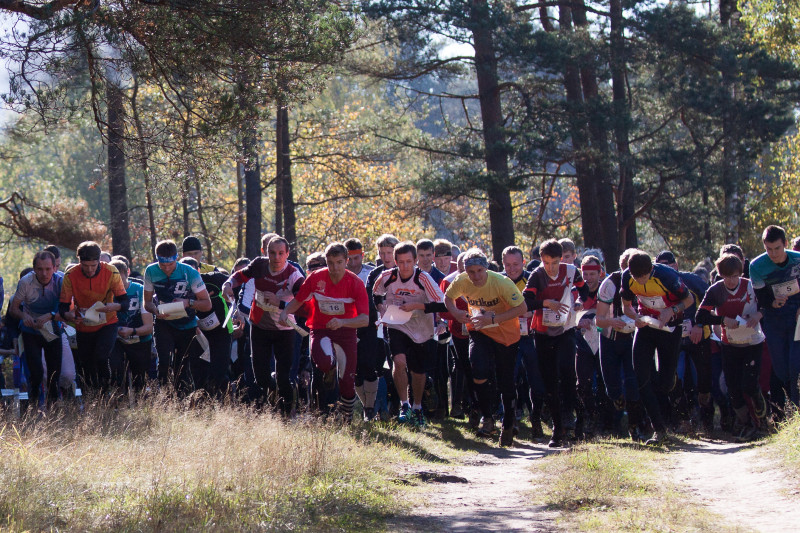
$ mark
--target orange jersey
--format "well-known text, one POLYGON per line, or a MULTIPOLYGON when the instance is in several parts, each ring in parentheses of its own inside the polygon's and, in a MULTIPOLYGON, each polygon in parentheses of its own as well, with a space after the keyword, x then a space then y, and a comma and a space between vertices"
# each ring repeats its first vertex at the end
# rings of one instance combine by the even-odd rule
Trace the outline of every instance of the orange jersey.
MULTIPOLYGON (((95 276, 88 278, 84 275, 79 265, 72 266, 65 273, 60 298, 60 303, 72 304, 76 307, 83 309, 89 308, 98 301, 104 304, 112 303, 115 297, 126 295, 126 291, 121 281, 120 275, 116 268, 104 262, 100 262, 95 276)), ((116 311, 106 312, 106 324, 94 326, 88 326, 77 323, 76 330, 83 332, 93 332, 101 329, 104 325, 117 323, 116 311)))

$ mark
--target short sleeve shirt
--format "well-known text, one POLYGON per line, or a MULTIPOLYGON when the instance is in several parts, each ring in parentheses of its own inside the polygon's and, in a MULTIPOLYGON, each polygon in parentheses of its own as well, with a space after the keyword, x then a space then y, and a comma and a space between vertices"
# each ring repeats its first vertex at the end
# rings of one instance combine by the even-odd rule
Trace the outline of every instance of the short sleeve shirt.
MULTIPOLYGON (((481 287, 476 287, 465 273, 459 274, 448 287, 445 295, 454 300, 460 297, 466 298, 470 315, 491 311, 499 314, 524 303, 522 294, 513 281, 507 277, 492 271, 487 271, 487 282, 481 287)), ((495 327, 481 328, 481 332, 505 346, 509 346, 519 341, 520 337, 519 319, 515 318, 501 323, 495 327)), ((472 330, 472 325, 468 322, 467 328, 472 330)))
POLYGON ((369 315, 369 309, 366 288, 361 279, 350 271, 346 271, 343 277, 338 283, 334 283, 327 268, 322 268, 311 273, 304 281, 295 297, 298 301, 309 302, 310 316, 306 323, 312 329, 325 329, 329 321, 334 318, 350 319, 362 314, 369 315))
MULTIPOLYGON (((154 292, 154 304, 170 303, 178 299, 187 299, 194 295, 207 289, 198 271, 184 263, 177 263, 174 271, 168 277, 161 269, 158 263, 152 263, 146 268, 144 278, 144 291, 154 292)), ((163 321, 174 328, 183 330, 197 327, 196 311, 187 307, 186 312, 188 316, 180 319, 163 321)))

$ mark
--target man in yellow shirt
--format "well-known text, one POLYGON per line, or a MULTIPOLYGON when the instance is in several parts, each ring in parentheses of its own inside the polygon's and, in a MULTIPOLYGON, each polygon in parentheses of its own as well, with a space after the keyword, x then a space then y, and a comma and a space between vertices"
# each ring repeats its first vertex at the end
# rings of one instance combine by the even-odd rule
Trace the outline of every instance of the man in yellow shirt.
POLYGON ((464 261, 465 271, 452 282, 445 293, 445 303, 451 315, 460 322, 466 324, 469 332, 469 356, 475 389, 483 419, 479 434, 485 436, 493 436, 496 432, 491 406, 491 391, 486 381, 496 373, 497 386, 502 398, 504 413, 500 442, 500 446, 511 446, 513 442, 513 429, 515 418, 514 401, 516 397, 513 375, 520 336, 519 318, 527 311, 521 292, 509 278, 488 270, 488 258, 478 249, 471 249, 465 252, 464 261), (455 300, 459 298, 464 298, 468 305, 468 311, 458 310, 455 300))

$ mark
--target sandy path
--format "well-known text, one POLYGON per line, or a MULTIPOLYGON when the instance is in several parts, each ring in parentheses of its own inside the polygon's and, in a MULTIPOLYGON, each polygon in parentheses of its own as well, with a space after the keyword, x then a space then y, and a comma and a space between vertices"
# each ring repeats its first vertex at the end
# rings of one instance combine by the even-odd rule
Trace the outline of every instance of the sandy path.
POLYGON ((722 442, 692 441, 670 454, 674 478, 679 487, 686 489, 712 511, 724 517, 730 524, 752 530, 774 533, 800 531, 800 484, 797 479, 789 478, 783 468, 773 460, 758 446, 722 442))
POLYGON ((428 482, 431 486, 427 491, 411 496, 420 500, 408 516, 398 516, 388 522, 387 531, 418 532, 461 532, 484 531, 545 532, 558 530, 553 522, 558 513, 547 511, 544 507, 532 504, 533 474, 530 468, 532 462, 549 452, 545 446, 533 446, 527 443, 516 443, 515 447, 510 449, 492 448, 466 460, 463 464, 438 468, 426 468, 422 471, 407 471, 406 476, 415 476, 428 482))

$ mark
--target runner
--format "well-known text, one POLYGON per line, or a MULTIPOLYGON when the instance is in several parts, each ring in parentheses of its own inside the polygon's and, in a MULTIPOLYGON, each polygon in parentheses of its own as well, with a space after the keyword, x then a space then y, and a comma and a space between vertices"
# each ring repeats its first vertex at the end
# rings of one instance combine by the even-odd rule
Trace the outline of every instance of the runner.
MULTIPOLYGON (((228 301, 223 297, 222 290, 223 285, 228 279, 228 273, 220 269, 199 274, 211 299, 212 307, 211 311, 198 311, 197 316, 198 326, 208 345, 208 358, 205 375, 196 383, 196 387, 206 389, 210 395, 219 399, 225 397, 230 383, 230 369, 232 338, 234 328, 232 320, 225 324, 229 309, 228 301)), ((198 270, 200 264, 196 259, 185 257, 180 261, 198 270)))
POLYGON ((389 329, 389 341, 393 364, 393 380, 401 402, 398 421, 424 427, 426 422, 421 408, 426 381, 426 370, 430 360, 435 356, 436 345, 433 341, 434 323, 429 314, 446 310, 443 301, 443 294, 431 276, 416 266, 417 254, 415 245, 410 242, 396 244, 394 251, 395 268, 384 270, 373 286, 373 299, 389 329), (389 316, 397 310, 412 314, 403 321, 397 321, 389 316), (409 403, 409 391, 408 372, 411 376, 410 393, 413 398, 413 405, 409 403))
POLYGON ((137 282, 132 282, 129 278, 130 269, 125 262, 113 259, 110 265, 116 268, 128 296, 128 305, 117 313, 119 324, 117 331, 117 336, 111 355, 112 381, 119 387, 124 387, 128 369, 131 373, 133 390, 137 393, 145 389, 147 372, 151 362, 153 330, 153 315, 143 310, 144 301, 143 294, 143 285, 137 282))
POLYGON ((331 243, 325 251, 327 267, 316 270, 306 278, 295 297, 280 313, 279 323, 287 327, 289 316, 298 311, 304 302, 314 300, 308 323, 311 330, 310 350, 313 363, 324 375, 323 380, 324 390, 333 389, 338 373, 340 396, 340 411, 343 421, 348 424, 351 419, 355 396, 354 380, 357 363, 357 328, 366 326, 369 320, 369 308, 366 289, 362 281, 354 274, 346 269, 348 251, 342 243, 331 243))
POLYGON ((377 308, 374 303, 372 289, 377 279, 383 271, 394 268, 394 248, 399 242, 398 238, 390 234, 383 234, 376 241, 377 254, 381 264, 371 271, 368 277, 366 287, 370 308, 369 327, 374 328, 377 339, 373 362, 378 381, 378 388, 376 402, 376 413, 380 415, 383 420, 389 420, 391 416, 399 414, 399 399, 391 375, 391 359, 385 325, 380 326, 381 331, 379 335, 377 323, 379 316, 377 308), (390 366, 385 368, 385 363, 390 366))
POLYGON ((77 349, 75 353, 76 370, 87 389, 104 393, 108 391, 111 377, 110 356, 116 340, 118 324, 117 311, 128 308, 129 299, 117 269, 105 262, 100 261, 101 250, 97 242, 87 241, 79 245, 76 252, 80 264, 68 268, 65 273, 60 296, 59 313, 65 320, 75 323, 76 331, 77 349))
POLYGON ((669 395, 676 383, 676 371, 682 332, 683 311, 694 303, 694 298, 675 270, 662 264, 653 265, 651 257, 644 252, 638 251, 630 255, 627 269, 623 272, 621 294, 625 315, 634 320, 637 328, 633 344, 633 363, 640 390, 640 397, 653 425, 654 433, 645 443, 651 445, 661 445, 668 439, 666 421, 669 411, 669 395), (634 297, 638 300, 638 311, 633 308, 634 297), (657 353, 658 363, 657 371, 654 362, 657 353))
POLYGON ((619 418, 623 417, 623 411, 628 412, 628 433, 633 441, 646 441, 644 425, 644 414, 640 399, 638 383, 634 369, 632 356, 634 325, 626 322, 620 293, 622 280, 622 273, 628 266, 629 257, 639 250, 631 248, 624 251, 619 258, 620 270, 609 275, 602 282, 597 294, 596 323, 597 327, 602 329, 600 341, 600 364, 607 395, 611 400, 619 418))
POLYGON ((290 251, 288 240, 276 235, 267 242, 262 241, 262 253, 266 252, 267 256, 258 257, 251 261, 247 267, 234 273, 222 286, 223 294, 233 302, 233 289, 254 279, 255 292, 249 307, 251 354, 256 382, 264 391, 268 391, 272 379, 273 359, 279 399, 276 404, 282 415, 288 416, 293 408, 294 384, 291 377, 291 368, 294 357, 295 345, 295 332, 292 326, 279 324, 280 312, 294 297, 305 279, 301 272, 287 261, 290 251))
POLYGON ((581 260, 581 273, 586 285, 587 293, 582 303, 583 314, 575 329, 576 337, 576 357, 575 361, 578 397, 582 405, 583 416, 576 425, 576 434, 589 438, 602 431, 608 422, 607 410, 609 402, 605 394, 599 358, 599 349, 600 337, 595 320, 600 282, 606 277, 600 250, 587 250, 581 260), (597 391, 595 394, 595 384, 597 384, 597 391))
POLYGON ((9 314, 13 317, 21 320, 21 333, 24 346, 24 357, 30 373, 28 407, 37 409, 39 405, 39 395, 44 381, 47 400, 53 402, 59 399, 59 382, 62 360, 61 326, 58 311, 63 276, 56 275, 55 266, 56 260, 52 253, 45 250, 35 254, 33 260, 33 272, 28 273, 19 280, 16 291, 9 304, 9 314), (45 380, 42 358, 43 350, 48 372, 45 380))
POLYGON ((422 271, 428 273, 434 280, 437 285, 445 277, 445 274, 434 265, 434 243, 428 239, 422 239, 416 242, 417 265, 422 271))
MULTIPOLYGON (((546 392, 544 382, 540 372, 538 356, 534 342, 530 323, 533 313, 526 309, 526 313, 519 317, 520 329, 520 340, 515 373, 520 366, 525 373, 527 386, 526 393, 531 404, 530 419, 532 441, 543 437, 541 418, 541 413, 546 392)), ((530 273, 524 269, 524 259, 522 250, 515 246, 509 246, 502 251, 502 261, 504 268, 503 274, 513 281, 522 293, 525 289, 530 273)))
MULTIPOLYGON (((714 408, 712 398, 711 330, 696 323, 695 319, 697 303, 701 302, 709 287, 707 283, 696 274, 679 270, 677 260, 671 251, 662 251, 656 258, 657 263, 665 264, 678 272, 680 278, 692 293, 695 302, 684 311, 683 315, 681 348, 684 354, 688 356, 696 372, 696 383, 697 401, 699 405, 699 416, 693 416, 696 422, 700 422, 707 433, 713 431, 714 408)), ((687 402, 691 404, 695 400, 691 397, 692 388, 686 384, 691 373, 689 361, 685 361, 684 366, 685 370, 683 379, 679 378, 685 397, 671 400, 673 405, 677 402, 682 405, 687 402)), ((690 413, 686 413, 688 405, 678 409, 678 415, 685 417, 690 413)), ((680 392, 676 386, 676 392, 680 392)))
POLYGON ((165 240, 157 243, 154 250, 157 261, 147 266, 144 276, 144 289, 143 293, 145 310, 155 315, 155 342, 159 360, 158 369, 159 381, 163 387, 172 379, 175 388, 179 394, 187 394, 193 390, 193 373, 202 374, 203 363, 199 358, 201 354, 197 351, 191 352, 190 346, 196 334, 198 311, 209 311, 212 307, 209 295, 198 271, 187 265, 178 262, 177 245, 172 240, 165 240), (159 307, 173 304, 174 310, 161 308, 167 313, 159 311, 159 307))
POLYGON ((736 415, 734 435, 739 441, 748 441, 759 436, 760 432, 766 430, 767 407, 759 383, 759 379, 764 337, 760 324, 763 314, 759 312, 755 292, 750 281, 741 277, 744 263, 734 254, 725 254, 717 260, 715 266, 722 279, 711 286, 704 296, 697 314, 697 322, 706 325, 722 324, 722 355, 723 369, 730 399, 736 415), (756 421, 753 425, 744 394, 752 400, 756 421))
MULTIPOLYGON (((367 324, 366 326, 357 330, 358 341, 357 350, 357 357, 358 361, 355 382, 355 390, 362 404, 364 421, 371 422, 376 418, 375 405, 378 389, 378 377, 375 360, 378 347, 377 328, 372 324, 367 324)), ((348 257, 347 268, 361 279, 366 285, 370 274, 376 267, 364 263, 363 245, 360 240, 356 238, 345 239, 344 245, 348 250, 348 257)))
POLYGON ((553 420, 553 432, 548 447, 562 447, 567 436, 567 425, 571 424, 574 409, 581 418, 581 406, 576 397, 576 372, 575 365, 576 349, 575 324, 570 322, 570 315, 581 303, 577 296, 586 297, 587 290, 579 269, 572 263, 562 262, 563 247, 559 241, 549 239, 541 244, 540 251, 542 263, 531 273, 524 292, 527 309, 534 312, 531 325, 534 332, 534 341, 538 355, 540 368, 546 391, 545 398, 553 420), (563 419, 565 413, 570 419, 566 425, 563 419))
POLYGON ((766 228, 761 236, 766 252, 754 259, 750 266, 750 276, 758 300, 759 310, 764 315, 763 326, 774 372, 780 383, 780 387, 787 392, 788 398, 795 406, 800 405, 800 397, 798 393, 798 378, 800 374, 800 341, 795 340, 795 331, 800 309, 800 252, 786 250, 787 241, 785 231, 781 227, 772 225, 766 228))
MULTIPOLYGON (((469 337, 466 325, 460 322, 448 312, 440 314, 442 318, 447 320, 451 336, 448 358, 450 402, 450 417, 455 418, 463 418, 465 413, 469 416, 470 426, 474 429, 478 429, 480 422, 480 413, 477 407, 477 400, 474 394, 473 381, 469 359, 469 337)), ((457 276, 464 272, 463 258, 464 254, 462 253, 457 256, 457 271, 450 274, 444 278, 440 284, 440 289, 444 293, 457 276)), ((464 311, 468 311, 468 304, 464 298, 457 298, 456 303, 457 308, 464 311)))
POLYGON ((437 239, 433 242, 434 246, 434 266, 446 276, 455 272, 458 271, 457 262, 453 260, 453 251, 454 245, 446 239, 437 239))
POLYGON ((489 260, 479 249, 472 249, 465 252, 464 259, 465 273, 460 274, 447 289, 445 300, 449 313, 468 328, 470 337, 469 356, 475 390, 483 418, 479 434, 490 437, 496 434, 495 423, 492 414, 492 395, 488 381, 494 374, 504 409, 504 414, 500 439, 500 446, 512 446, 515 417, 515 405, 516 393, 513 375, 520 335, 519 319, 526 311, 525 303, 519 290, 510 278, 488 271, 489 260), (468 311, 457 309, 456 300, 463 296, 468 302, 468 311))
POLYGON ((188 257, 193 259, 198 262, 199 267, 197 270, 202 274, 206 274, 218 270, 216 266, 208 264, 202 262, 204 254, 201 242, 199 238, 195 236, 187 236, 182 243, 182 251, 183 257, 188 257))

